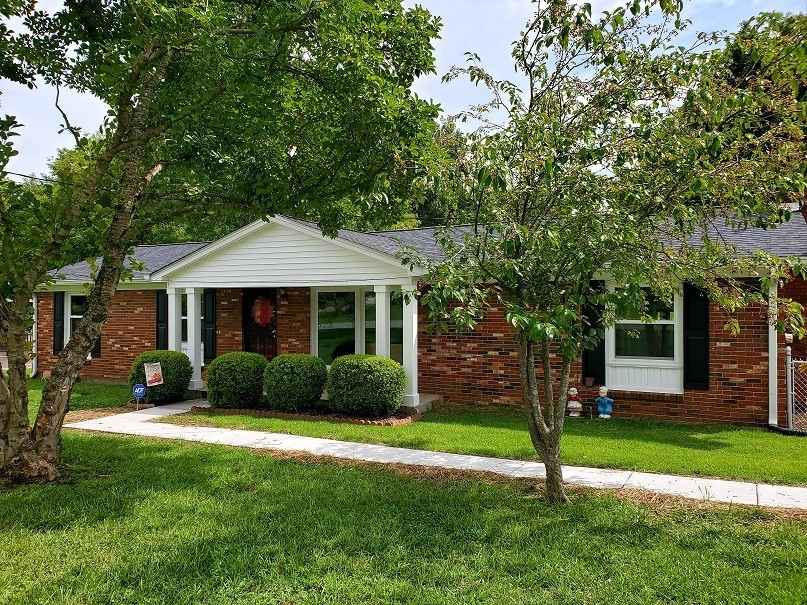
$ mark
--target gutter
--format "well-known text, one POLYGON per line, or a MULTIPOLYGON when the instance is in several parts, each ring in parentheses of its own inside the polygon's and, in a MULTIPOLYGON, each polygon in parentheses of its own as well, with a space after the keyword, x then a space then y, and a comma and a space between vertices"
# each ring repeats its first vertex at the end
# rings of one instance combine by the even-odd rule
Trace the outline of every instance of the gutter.
POLYGON ((779 368, 778 355, 778 334, 775 325, 771 323, 778 316, 778 310, 776 306, 776 300, 778 293, 778 285, 775 280, 771 280, 768 296, 769 306, 768 313, 768 425, 778 425, 778 372, 779 368))

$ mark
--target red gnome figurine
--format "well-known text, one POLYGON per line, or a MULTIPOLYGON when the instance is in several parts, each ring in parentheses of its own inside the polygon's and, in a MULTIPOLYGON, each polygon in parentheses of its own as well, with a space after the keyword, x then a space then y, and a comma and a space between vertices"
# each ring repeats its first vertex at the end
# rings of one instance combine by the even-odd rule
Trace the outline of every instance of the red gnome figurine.
POLYGON ((570 417, 580 417, 583 407, 581 399, 578 393, 578 388, 572 387, 568 389, 567 400, 567 412, 570 417))

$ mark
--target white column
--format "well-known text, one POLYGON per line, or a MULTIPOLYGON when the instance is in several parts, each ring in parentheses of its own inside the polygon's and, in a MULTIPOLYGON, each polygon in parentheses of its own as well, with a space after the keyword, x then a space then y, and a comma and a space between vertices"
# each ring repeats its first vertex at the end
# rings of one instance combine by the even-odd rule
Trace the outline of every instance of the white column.
POLYGON ((390 356, 390 302, 391 286, 381 285, 374 286, 375 300, 375 333, 376 355, 389 358, 390 356))
POLYGON ((197 389, 203 387, 203 382, 201 377, 202 361, 201 338, 202 334, 201 311, 203 288, 190 288, 185 290, 187 295, 188 355, 192 365, 193 371, 189 389, 197 389))
POLYGON ((769 401, 768 424, 775 426, 778 424, 778 372, 779 368, 778 357, 778 336, 775 324, 778 313, 776 301, 778 294, 778 284, 774 278, 769 288, 768 344, 768 359, 769 401))
POLYGON ((406 294, 414 291, 416 287, 411 284, 401 286, 405 296, 403 310, 403 364, 407 378, 407 386, 403 404, 408 407, 416 407, 420 403, 418 387, 418 309, 416 297, 410 295, 407 301, 406 294))
POLYGON ((172 351, 182 351, 181 329, 182 315, 182 299, 183 289, 177 288, 168 288, 167 293, 168 309, 167 307, 168 321, 168 349, 172 351))

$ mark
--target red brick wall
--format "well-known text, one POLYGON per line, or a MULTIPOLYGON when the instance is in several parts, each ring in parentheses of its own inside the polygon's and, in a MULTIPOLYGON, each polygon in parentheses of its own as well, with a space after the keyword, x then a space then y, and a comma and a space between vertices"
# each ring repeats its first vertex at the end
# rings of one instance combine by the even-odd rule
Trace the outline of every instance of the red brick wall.
POLYGON ((243 326, 242 322, 243 300, 243 291, 239 289, 219 289, 216 293, 216 304, 217 308, 216 319, 216 354, 219 355, 230 352, 243 351, 243 326))
MULTIPOLYGON (((101 332, 101 357, 87 362, 81 370, 80 377, 97 379, 126 380, 133 360, 143 351, 154 349, 156 345, 156 291, 133 291, 125 290, 116 294, 110 307, 108 319, 101 332)), ((55 363, 56 357, 53 353, 53 293, 41 293, 37 295, 38 317, 37 333, 38 343, 38 371, 49 372, 55 363)))
MULTIPOLYGON (((762 425, 767 423, 768 380, 767 367, 767 317, 762 307, 740 312, 741 333, 735 336, 724 330, 726 316, 713 305, 711 311, 710 342, 710 389, 706 391, 686 390, 683 395, 660 395, 611 391, 617 415, 675 419, 680 420, 762 425)), ((441 394, 451 401, 484 405, 497 404, 518 405, 521 401, 517 352, 514 336, 500 309, 492 309, 472 334, 427 334, 428 321, 422 308, 419 332, 419 370, 420 392, 441 394)), ((142 351, 155 348, 156 296, 153 291, 121 291, 116 296, 110 311, 110 317, 102 333, 102 358, 88 362, 82 372, 82 377, 125 379, 134 358, 142 351)), ((278 353, 310 353, 310 296, 308 288, 287 288, 285 297, 278 294, 278 353)), ((235 289, 218 291, 217 354, 242 350, 242 290, 235 289)), ((52 343, 53 295, 45 293, 38 295, 40 370, 46 371, 53 366, 52 343)), ((582 386, 580 363, 573 365, 571 384, 579 388, 584 401, 590 402, 597 396, 596 388, 582 386)), ((799 279, 785 287, 781 294, 807 303, 807 283, 799 279)), ((784 369, 780 373, 780 415, 784 417, 784 369)), ((807 353, 807 343, 797 343, 795 352, 807 353)), ((784 341, 780 345, 780 369, 784 363, 784 341)))
POLYGON ((310 353, 310 288, 285 288, 285 296, 278 291, 277 344, 278 354, 293 353, 310 353))
POLYGON ((418 340, 419 370, 418 375, 420 392, 443 395, 449 401, 479 404, 519 404, 522 400, 519 378, 519 366, 516 343, 513 332, 499 308, 492 308, 472 333, 450 333, 437 335, 429 333, 429 321, 424 308, 420 306, 418 340))
MULTIPOLYGON (((710 387, 708 391, 685 390, 684 394, 668 395, 613 391, 608 392, 615 400, 615 415, 694 421, 759 425, 767 424, 768 389, 767 317, 765 309, 757 308, 741 311, 738 317, 742 327, 740 334, 733 336, 722 328, 728 318, 713 304, 710 316, 710 387)), ((522 402, 516 342, 500 308, 493 308, 472 334, 427 334, 428 321, 422 316, 419 332, 419 379, 421 392, 441 394, 451 401, 475 404, 497 404, 518 405, 522 402)), ((584 401, 591 402, 597 395, 597 387, 585 387, 582 383, 582 368, 580 362, 573 364, 570 385, 577 386, 584 401)), ((543 373, 539 367, 537 373, 540 379, 543 373)))

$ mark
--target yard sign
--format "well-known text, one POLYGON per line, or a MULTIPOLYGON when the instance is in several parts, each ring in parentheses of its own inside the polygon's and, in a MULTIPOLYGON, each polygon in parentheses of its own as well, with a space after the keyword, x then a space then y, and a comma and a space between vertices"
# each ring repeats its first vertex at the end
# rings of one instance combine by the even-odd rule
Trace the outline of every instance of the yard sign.
POLYGON ((144 368, 146 379, 146 386, 151 387, 161 385, 164 383, 160 362, 156 362, 154 363, 144 363, 144 368))

